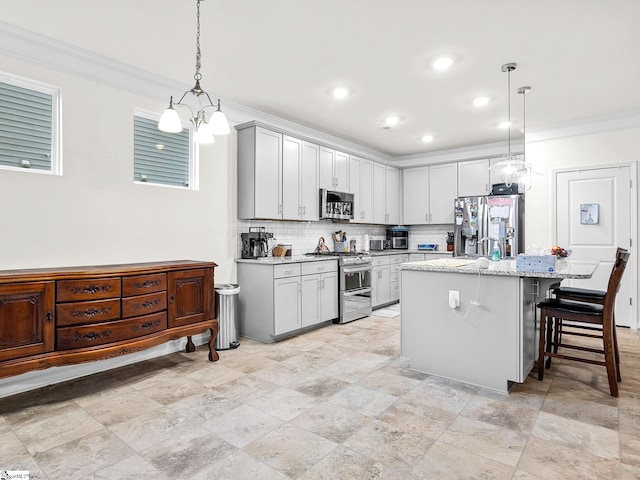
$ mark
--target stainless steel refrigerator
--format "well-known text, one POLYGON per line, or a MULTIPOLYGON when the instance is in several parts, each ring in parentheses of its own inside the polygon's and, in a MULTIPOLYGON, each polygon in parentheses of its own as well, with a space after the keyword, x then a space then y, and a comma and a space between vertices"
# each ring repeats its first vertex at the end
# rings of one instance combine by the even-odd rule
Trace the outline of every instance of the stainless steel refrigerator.
POLYGON ((463 197, 455 199, 454 208, 454 256, 491 256, 494 249, 498 247, 501 258, 514 258, 520 253, 524 253, 525 246, 524 233, 524 195, 491 195, 489 196, 463 197))

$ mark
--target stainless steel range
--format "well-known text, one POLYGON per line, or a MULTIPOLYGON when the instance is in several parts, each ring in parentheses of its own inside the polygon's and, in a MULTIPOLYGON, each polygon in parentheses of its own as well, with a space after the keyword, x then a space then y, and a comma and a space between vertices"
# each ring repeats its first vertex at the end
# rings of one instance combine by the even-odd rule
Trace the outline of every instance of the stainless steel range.
POLYGON ((372 257, 364 253, 346 252, 342 253, 334 252, 307 254, 312 255, 334 256, 338 257, 339 263, 339 318, 337 322, 341 324, 346 323, 371 315, 372 311, 371 296, 371 283, 372 257))

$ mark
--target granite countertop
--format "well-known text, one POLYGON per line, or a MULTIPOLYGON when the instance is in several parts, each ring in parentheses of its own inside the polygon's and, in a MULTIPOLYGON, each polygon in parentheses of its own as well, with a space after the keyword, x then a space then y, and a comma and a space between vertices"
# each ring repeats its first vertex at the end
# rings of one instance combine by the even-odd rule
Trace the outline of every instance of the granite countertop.
POLYGON ((320 261, 338 261, 338 256, 322 255, 310 256, 302 255, 296 255, 288 257, 276 257, 270 256, 257 259, 248 259, 236 258, 235 263, 246 263, 259 264, 272 265, 292 263, 296 263, 320 261))
MULTIPOLYGON (((237 263, 274 264, 299 263, 304 262, 337 260, 340 257, 329 255, 296 255, 289 257, 276 257, 270 256, 257 259, 248 259, 236 258, 235 261, 237 263)), ((440 251, 430 251, 404 250, 396 249, 394 250, 370 251, 369 255, 373 257, 376 256, 395 255, 417 253, 448 255, 452 255, 452 252, 440 251)))
POLYGON ((598 266, 598 262, 581 262, 565 260, 558 260, 556 263, 556 272, 552 273, 538 272, 524 272, 516 270, 516 260, 503 260, 496 262, 490 262, 489 268, 478 268, 475 263, 475 259, 470 259, 457 257, 449 259, 438 259, 404 263, 400 264, 400 269, 405 270, 411 270, 488 275, 543 278, 558 279, 590 279, 598 266))

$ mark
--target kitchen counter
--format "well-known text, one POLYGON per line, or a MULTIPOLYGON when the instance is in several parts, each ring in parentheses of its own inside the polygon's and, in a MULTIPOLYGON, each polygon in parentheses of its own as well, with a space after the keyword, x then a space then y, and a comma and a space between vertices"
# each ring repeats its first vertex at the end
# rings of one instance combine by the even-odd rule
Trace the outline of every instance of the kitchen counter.
MULTIPOLYGON (((298 263, 303 262, 322 261, 335 260, 339 257, 337 256, 328 255, 296 255, 289 257, 276 257, 270 256, 257 259, 248 259, 236 258, 235 263, 250 263, 269 264, 298 263)), ((432 254, 447 255, 451 256, 452 252, 440 251, 432 251, 404 250, 397 249, 395 250, 371 251, 368 254, 373 257, 388 255, 395 255, 419 253, 432 254)))
POLYGON ((477 259, 469 259, 462 257, 456 257, 449 259, 437 259, 406 263, 400 265, 400 269, 410 270, 473 274, 501 276, 523 277, 557 279, 586 279, 591 278, 597 267, 597 263, 589 262, 575 262, 567 260, 557 260, 556 265, 556 272, 552 273, 528 272, 516 271, 516 260, 502 260, 495 262, 491 261, 488 268, 478 268, 475 263, 477 259))
POLYGON ((592 277, 598 263, 584 263, 559 260, 556 273, 536 273, 515 271, 515 260, 493 261, 488 269, 478 269, 471 263, 453 267, 465 258, 431 260, 401 264, 401 354, 409 359, 409 368, 422 372, 506 393, 514 383, 523 383, 536 362, 539 330, 538 325, 539 314, 536 303, 547 297, 549 289, 566 279, 583 279, 592 277), (450 308, 450 296, 458 297, 457 308, 450 308))
POLYGON ((389 249, 391 250, 374 251, 370 251, 371 256, 390 255, 413 254, 441 255, 452 256, 453 252, 449 252, 445 250, 428 250, 406 249, 389 249))

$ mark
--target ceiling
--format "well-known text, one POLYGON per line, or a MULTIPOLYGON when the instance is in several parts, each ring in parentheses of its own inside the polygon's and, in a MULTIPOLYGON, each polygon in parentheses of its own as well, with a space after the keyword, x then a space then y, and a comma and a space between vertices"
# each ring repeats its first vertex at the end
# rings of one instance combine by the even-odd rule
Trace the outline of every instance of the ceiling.
MULTIPOLYGON (((518 87, 528 85, 533 88, 526 98, 526 129, 640 109, 640 66, 636 50, 640 42, 640 2, 636 0, 483 0, 399 0, 395 1, 369 0, 205 0, 201 5, 202 86, 211 94, 226 99, 331 134, 394 157, 504 141, 509 133, 496 125, 508 117, 507 74, 500 71, 503 64, 515 61, 519 66, 511 75, 512 140, 522 136, 522 96, 515 93, 518 87), (448 71, 435 71, 430 62, 445 53, 456 60, 448 71), (340 84, 352 91, 346 99, 336 101, 329 92, 340 84), (394 129, 383 129, 384 119, 391 114, 401 119, 394 129), (492 99, 485 108, 473 107, 472 100, 481 95, 492 99), (420 140, 425 133, 435 137, 428 145, 420 140)), ((22 0, 3 4, 3 21, 82 48, 176 81, 192 84, 195 61, 195 0, 55 0, 22 0)))

